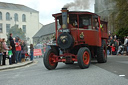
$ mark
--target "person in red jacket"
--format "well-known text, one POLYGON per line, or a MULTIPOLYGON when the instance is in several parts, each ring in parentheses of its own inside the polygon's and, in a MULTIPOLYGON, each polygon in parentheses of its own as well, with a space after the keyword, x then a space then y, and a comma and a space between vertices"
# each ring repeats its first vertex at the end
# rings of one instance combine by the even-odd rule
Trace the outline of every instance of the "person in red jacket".
POLYGON ((16 58, 15 56, 16 60, 16 63, 20 62, 18 61, 20 56, 21 46, 20 45, 19 38, 16 38, 15 46, 16 48, 16 58))
POLYGON ((111 47, 112 51, 112 55, 116 55, 116 49, 113 43, 111 47))

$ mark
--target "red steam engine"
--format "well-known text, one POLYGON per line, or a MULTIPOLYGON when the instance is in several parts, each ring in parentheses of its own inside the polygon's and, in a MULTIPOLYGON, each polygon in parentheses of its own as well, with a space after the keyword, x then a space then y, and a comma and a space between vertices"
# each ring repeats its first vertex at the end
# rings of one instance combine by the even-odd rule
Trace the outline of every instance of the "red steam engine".
POLYGON ((73 64, 74 62, 78 62, 79 67, 82 69, 87 68, 89 67, 91 62, 91 58, 96 58, 99 63, 103 63, 107 62, 107 51, 106 44, 108 36, 107 31, 107 22, 103 21, 101 21, 99 16, 95 14, 90 12, 78 11, 68 11, 67 8, 62 8, 62 13, 53 14, 53 16, 55 19, 56 32, 55 37, 56 41, 56 45, 50 45, 51 49, 50 49, 46 51, 43 59, 45 67, 50 70, 55 69, 57 66, 58 62, 63 62, 66 64, 73 64))

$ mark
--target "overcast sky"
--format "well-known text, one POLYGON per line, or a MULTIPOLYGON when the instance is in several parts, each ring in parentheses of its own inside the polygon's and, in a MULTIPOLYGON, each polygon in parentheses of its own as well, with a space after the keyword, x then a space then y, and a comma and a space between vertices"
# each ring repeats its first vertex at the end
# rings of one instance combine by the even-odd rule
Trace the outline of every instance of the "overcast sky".
MULTIPOLYGON (((39 11, 39 19, 40 23, 42 23, 44 25, 49 23, 54 22, 54 17, 53 19, 52 14, 59 13, 62 7, 66 4, 72 2, 74 2, 74 0, 0 0, 1 2, 5 2, 18 4, 22 4, 34 9, 38 11, 39 11)), ((90 6, 88 10, 86 8, 86 11, 94 12, 94 0, 91 0, 91 2, 90 6)), ((83 10, 85 9, 80 9, 83 10)))

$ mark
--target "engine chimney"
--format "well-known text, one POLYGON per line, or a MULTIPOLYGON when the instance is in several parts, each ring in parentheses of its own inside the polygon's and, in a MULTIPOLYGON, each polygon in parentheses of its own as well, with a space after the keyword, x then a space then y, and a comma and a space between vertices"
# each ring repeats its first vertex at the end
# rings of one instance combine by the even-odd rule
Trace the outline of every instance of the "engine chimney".
POLYGON ((67 12, 68 12, 67 8, 62 8, 61 12, 62 10, 62 24, 63 22, 62 27, 63 29, 67 29, 67 15, 68 17, 67 12))

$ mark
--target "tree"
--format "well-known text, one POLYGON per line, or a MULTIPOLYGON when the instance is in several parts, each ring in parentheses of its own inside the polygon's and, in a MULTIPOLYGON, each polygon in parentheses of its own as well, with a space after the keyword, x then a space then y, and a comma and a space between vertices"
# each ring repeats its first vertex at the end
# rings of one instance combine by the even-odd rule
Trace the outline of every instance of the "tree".
MULTIPOLYGON (((26 40, 26 38, 25 33, 21 30, 23 29, 19 28, 15 25, 10 28, 12 29, 10 29, 8 34, 13 33, 11 34, 13 34, 13 37, 18 37, 22 40, 26 40)), ((6 35, 8 36, 10 35, 6 35)))
POLYGON ((128 29, 122 28, 123 29, 118 29, 116 32, 117 36, 122 39, 126 36, 128 35, 128 29))
POLYGON ((116 20, 116 28, 119 29, 123 28, 127 29, 128 27, 128 0, 113 0, 116 2, 116 6, 118 11, 118 14, 116 20))
POLYGON ((128 35, 128 0, 112 0, 116 2, 116 6, 118 13, 117 11, 117 16, 115 20, 115 25, 116 23, 115 28, 116 29, 118 30, 115 32, 120 38, 124 38, 123 37, 128 35))

